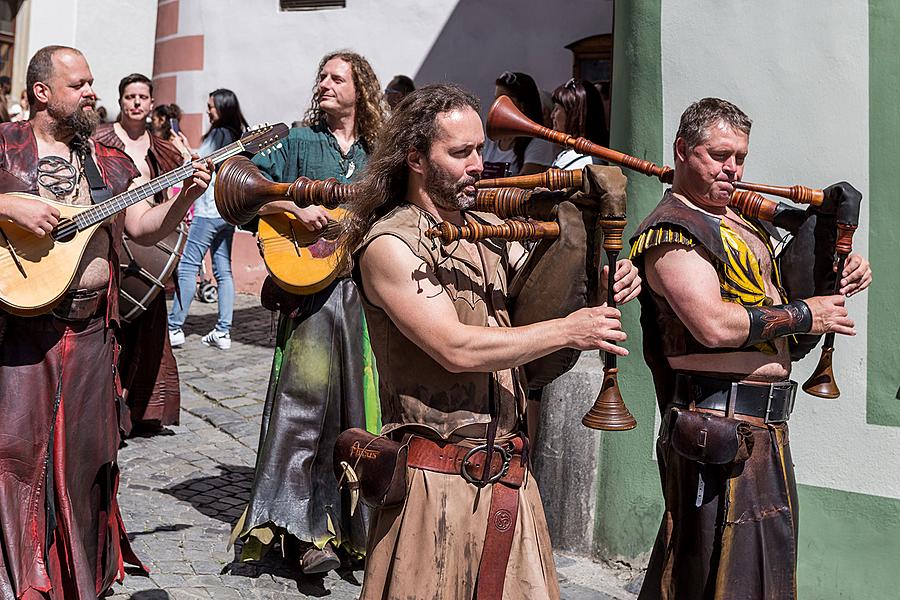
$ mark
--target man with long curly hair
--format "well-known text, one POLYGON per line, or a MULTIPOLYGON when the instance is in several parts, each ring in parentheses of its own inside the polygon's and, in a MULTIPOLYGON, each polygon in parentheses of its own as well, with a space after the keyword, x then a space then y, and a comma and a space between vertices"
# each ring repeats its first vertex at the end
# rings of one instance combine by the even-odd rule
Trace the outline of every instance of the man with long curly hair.
MULTIPOLYGON (((617 309, 604 306, 584 308, 559 319, 512 328, 507 299, 507 282, 522 246, 493 239, 473 243, 465 241, 444 246, 429 239, 424 232, 444 220, 455 224, 499 222, 495 215, 470 211, 476 198, 475 182, 481 177, 484 137, 477 98, 454 85, 431 85, 412 92, 394 110, 351 205, 351 217, 347 222, 345 248, 356 249, 357 273, 378 367, 385 434, 408 444, 406 497, 402 503, 376 511, 368 547, 362 600, 405 598, 557 600, 560 593, 539 493, 528 464, 521 365, 563 348, 602 349, 624 355, 624 347, 612 345, 625 339, 617 309)), ((616 300, 622 303, 638 295, 641 281, 628 261, 622 261, 616 275, 616 300)))
MULTIPOLYGON (((280 288, 269 278, 262 292, 264 306, 280 313, 274 361, 265 405, 253 491, 247 511, 234 530, 244 541, 242 559, 258 559, 278 541, 285 557, 297 551, 303 573, 323 572, 339 567, 338 547, 357 557, 364 552, 369 513, 362 509, 350 517, 331 469, 335 438, 343 429, 368 426, 373 432, 379 427, 378 398, 365 323, 355 284, 348 278, 340 278, 313 295, 294 296, 280 288)), ((326 55, 320 63, 312 102, 304 117, 304 127, 294 129, 276 152, 253 159, 264 174, 276 182, 291 182, 301 176, 319 180, 333 177, 346 184, 362 171, 384 120, 384 100, 380 85, 369 63, 360 55, 343 50, 326 55)), ((319 205, 300 209, 290 201, 270 203, 260 211, 262 216, 288 212, 310 231, 320 231, 332 220, 331 213, 319 205)))

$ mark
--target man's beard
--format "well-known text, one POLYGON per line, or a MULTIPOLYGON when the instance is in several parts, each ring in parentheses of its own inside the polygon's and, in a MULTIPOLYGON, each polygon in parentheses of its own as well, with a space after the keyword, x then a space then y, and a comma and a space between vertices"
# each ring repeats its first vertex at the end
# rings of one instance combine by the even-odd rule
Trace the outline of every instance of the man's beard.
POLYGON ((65 134, 70 133, 83 139, 89 138, 94 132, 99 122, 100 118, 95 110, 85 111, 83 107, 88 106, 95 107, 95 102, 91 101, 82 101, 73 112, 66 114, 65 110, 54 104, 49 104, 47 108, 48 114, 55 119, 57 132, 61 134, 65 134))
POLYGON ((477 178, 467 176, 460 180, 455 180, 452 175, 429 162, 426 169, 424 183, 425 190, 429 197, 436 206, 448 210, 465 210, 474 206, 476 198, 474 194, 468 195, 464 189, 475 184, 477 178))

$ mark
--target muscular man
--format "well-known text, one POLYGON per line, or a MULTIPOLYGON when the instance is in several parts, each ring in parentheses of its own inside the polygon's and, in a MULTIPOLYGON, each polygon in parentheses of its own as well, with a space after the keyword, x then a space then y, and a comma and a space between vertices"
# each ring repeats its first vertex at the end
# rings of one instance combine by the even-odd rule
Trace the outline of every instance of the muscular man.
POLYGON ((797 384, 789 380, 791 365, 789 347, 793 334, 834 332, 854 336, 854 326, 844 306, 844 298, 867 287, 872 277, 866 260, 852 254, 842 274, 841 294, 790 301, 783 290, 769 237, 759 224, 743 217, 728 206, 734 182, 741 179, 748 150, 751 121, 739 108, 724 100, 708 98, 691 105, 682 116, 674 146, 676 178, 658 206, 638 228, 631 253, 646 282, 641 298, 645 356, 653 373, 663 422, 657 446, 666 509, 640 597, 644 600, 768 598, 773 600, 795 598, 797 501, 787 424, 797 384), (743 440, 743 450, 735 446, 735 438, 743 440), (738 423, 721 419, 732 414, 738 423))
MULTIPOLYGON (((120 333, 121 350, 120 359, 123 394, 126 404, 120 418, 124 434, 130 434, 132 429, 150 431, 179 422, 180 394, 177 364, 167 335, 165 294, 158 294, 141 314, 129 323, 123 324, 120 333)), ((147 127, 147 120, 153 108, 153 83, 146 76, 136 73, 124 77, 119 84, 119 119, 116 123, 101 124, 92 138, 99 143, 121 150, 130 157, 141 175, 134 182, 143 183, 178 167, 184 161, 181 152, 171 143, 150 134, 147 127)), ((164 191, 146 200, 152 205, 165 201, 167 197, 164 191)))
MULTIPOLYGON (((383 131, 363 181, 349 229, 347 248, 357 248, 358 274, 379 375, 384 434, 409 441, 407 497, 401 505, 377 511, 369 539, 362 598, 543 599, 560 597, 547 527, 537 486, 529 471, 523 416, 525 398, 519 366, 562 348, 603 349, 622 355, 627 351, 611 343, 625 340, 617 310, 606 306, 580 309, 564 318, 511 328, 506 296, 510 268, 522 247, 492 240, 441 245, 425 237, 425 230, 444 220, 457 224, 499 222, 494 215, 464 211, 475 203, 475 184, 482 172, 483 131, 477 98, 454 85, 433 85, 415 91, 398 105, 383 131), (487 448, 494 448, 493 469, 483 472, 487 448), (460 469, 468 452, 469 468, 460 469)), ((640 281, 629 261, 619 263, 616 300, 624 302, 638 295, 640 281)))
MULTIPOLYGON (((275 357, 265 406, 253 489, 246 519, 235 528, 245 540, 243 558, 258 558, 275 539, 284 538, 282 553, 301 542, 301 567, 305 573, 327 571, 341 565, 334 548, 343 547, 356 556, 364 552, 368 513, 359 510, 353 518, 342 507, 342 499, 331 467, 335 439, 342 430, 353 427, 377 428, 378 404, 364 319, 353 281, 343 277, 316 294, 299 297, 283 292, 269 279, 264 288, 262 297, 281 296, 267 306, 280 311, 275 357)), ((303 128, 294 128, 279 150, 253 159, 261 171, 276 182, 291 182, 301 175, 318 180, 334 177, 345 183, 355 178, 363 169, 383 121, 381 88, 371 67, 364 57, 346 51, 325 55, 320 64, 312 104, 305 117, 303 128)), ((293 203, 285 201, 268 204, 261 214, 284 212, 294 215, 310 231, 322 230, 332 217, 321 205, 299 210, 293 203)))
MULTIPOLYGON (((53 312, 31 318, 2 314, 7 327, 0 353, 0 508, 0 597, 11 598, 95 599, 110 587, 114 578, 123 576, 122 559, 139 565, 128 544, 115 495, 118 482, 116 455, 119 440, 116 413, 116 346, 113 327, 117 320, 118 256, 123 230, 140 242, 151 243, 172 230, 209 181, 209 166, 197 164, 198 171, 175 200, 155 207, 141 202, 105 222, 88 244, 69 291, 53 312)), ((130 159, 120 151, 88 139, 97 123, 92 73, 83 55, 76 49, 51 45, 36 52, 27 69, 27 88, 33 117, 27 122, 0 125, 0 187, 5 192, 26 192, 65 203, 86 205, 92 202, 92 188, 105 187, 110 194, 124 192, 138 173, 130 159)), ((59 223, 59 211, 47 203, 4 194, 0 194, 0 217, 42 238, 59 223)))

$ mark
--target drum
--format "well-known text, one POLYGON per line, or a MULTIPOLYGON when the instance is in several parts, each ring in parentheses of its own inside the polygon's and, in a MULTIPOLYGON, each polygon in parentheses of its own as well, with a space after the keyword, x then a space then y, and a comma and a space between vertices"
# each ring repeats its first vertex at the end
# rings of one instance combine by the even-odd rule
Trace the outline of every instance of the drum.
POLYGON ((142 246, 132 242, 126 234, 123 239, 123 250, 120 256, 121 279, 120 296, 120 315, 123 321, 131 322, 146 310, 148 306, 158 294, 164 290, 166 283, 172 275, 181 256, 187 240, 188 226, 180 222, 178 228, 161 241, 152 246, 142 246))

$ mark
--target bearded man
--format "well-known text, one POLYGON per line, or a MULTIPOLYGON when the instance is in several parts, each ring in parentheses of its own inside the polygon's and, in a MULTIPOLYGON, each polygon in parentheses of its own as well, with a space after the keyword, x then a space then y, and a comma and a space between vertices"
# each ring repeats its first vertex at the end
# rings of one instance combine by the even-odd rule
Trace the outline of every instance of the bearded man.
MULTIPOLYGON (((120 331, 121 352, 120 357, 122 387, 125 404, 119 419, 124 434, 156 431, 164 426, 179 423, 180 389, 177 365, 167 333, 165 294, 160 293, 148 304, 145 310, 129 323, 124 323, 120 331)), ((134 182, 142 184, 179 166, 185 158, 172 143, 150 134, 147 123, 154 106, 152 81, 144 75, 135 73, 123 78, 118 85, 120 114, 117 122, 99 125, 93 138, 98 143, 118 149, 128 155, 141 174, 134 182)), ((169 199, 165 191, 145 200, 153 206, 169 199)))
MULTIPOLYGON (((559 598, 559 589, 541 500, 527 463, 527 442, 523 418, 525 395, 519 366, 563 348, 600 349, 625 355, 619 310, 605 306, 584 308, 563 318, 512 328, 506 298, 510 267, 523 252, 521 245, 493 240, 442 245, 427 238, 424 232, 443 220, 455 224, 500 222, 493 214, 471 212, 482 169, 483 130, 477 98, 453 85, 432 85, 414 91, 396 107, 384 130, 352 206, 345 247, 357 249, 357 272, 379 375, 383 434, 408 443, 407 496, 401 505, 377 510, 369 539, 362 599, 425 598, 497 600, 501 598, 539 600, 559 598)), ((623 303, 639 294, 640 280, 627 259, 617 266, 616 300, 623 303)))
MULTIPOLYGON (((118 476, 116 457, 119 440, 116 413, 117 380, 115 328, 118 320, 118 256, 123 232, 143 243, 153 243, 173 230, 195 198, 201 194, 209 182, 209 165, 196 163, 197 171, 174 200, 154 207, 140 202, 111 217, 89 240, 69 291, 51 313, 30 317, 2 314, 6 332, 0 352, 0 524, 0 597, 94 600, 108 589, 115 578, 124 576, 123 559, 140 566, 129 546, 116 499, 118 476)), ((51 233, 60 221, 59 210, 39 200, 12 196, 7 192, 25 192, 64 203, 85 205, 125 191, 139 173, 123 152, 89 139, 97 123, 92 73, 81 51, 63 46, 49 46, 38 50, 28 65, 27 88, 32 114, 30 122, 0 124, 0 217, 40 238, 51 233)))

